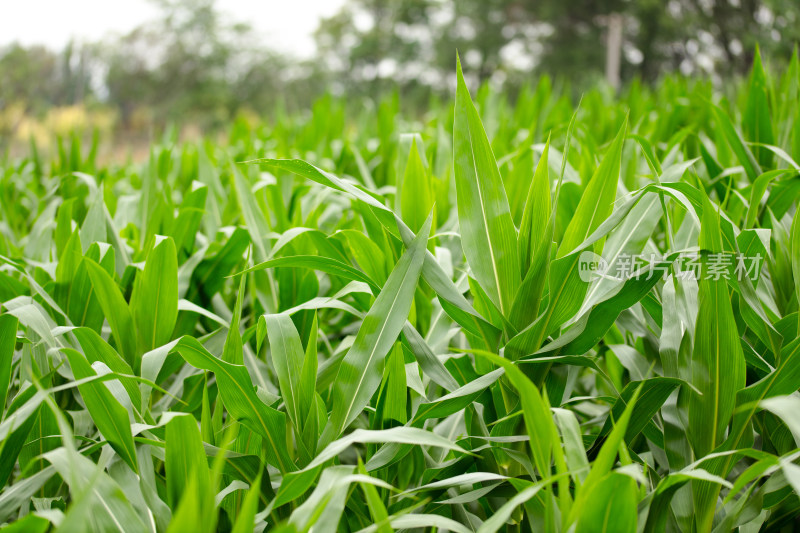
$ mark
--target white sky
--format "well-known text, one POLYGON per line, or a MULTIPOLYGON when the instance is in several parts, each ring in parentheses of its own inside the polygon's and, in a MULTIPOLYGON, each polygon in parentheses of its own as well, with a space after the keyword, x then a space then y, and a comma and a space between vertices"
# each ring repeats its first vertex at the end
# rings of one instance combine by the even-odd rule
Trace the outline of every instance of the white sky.
MULTIPOLYGON (((0 0, 0 47, 16 41, 25 44, 43 44, 54 49, 60 49, 72 38, 89 41, 97 40, 111 34, 124 34, 141 24, 158 17, 158 9, 146 0, 0 0)), ((274 49, 297 56, 308 57, 315 51, 312 34, 321 18, 335 14, 346 0, 217 0, 217 8, 228 15, 232 21, 249 23, 262 37, 264 44, 274 49)))

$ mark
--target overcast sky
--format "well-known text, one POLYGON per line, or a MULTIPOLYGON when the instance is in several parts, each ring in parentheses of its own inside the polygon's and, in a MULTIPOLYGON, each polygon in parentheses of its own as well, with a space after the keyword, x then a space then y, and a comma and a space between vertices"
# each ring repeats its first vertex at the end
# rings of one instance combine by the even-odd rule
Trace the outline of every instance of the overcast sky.
MULTIPOLYGON (((55 49, 61 48, 72 38, 89 41, 97 40, 110 34, 124 34, 142 23, 157 17, 158 11, 148 0, 0 0, 0 47, 16 41, 25 44, 42 44, 55 49)), ((299 56, 307 57, 314 52, 314 43, 312 34, 321 18, 335 14, 346 0, 217 0, 217 8, 228 14, 233 21, 248 22, 260 33, 265 44, 279 51, 299 56)))

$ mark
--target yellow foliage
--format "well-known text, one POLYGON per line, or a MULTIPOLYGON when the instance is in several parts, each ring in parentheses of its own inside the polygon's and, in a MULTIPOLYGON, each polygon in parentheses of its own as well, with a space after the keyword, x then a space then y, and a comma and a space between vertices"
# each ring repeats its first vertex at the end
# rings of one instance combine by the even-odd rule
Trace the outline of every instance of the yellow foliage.
POLYGON ((43 118, 39 119, 25 114, 23 106, 11 106, 0 112, 0 131, 9 131, 13 136, 13 140, 25 142, 32 138, 41 146, 48 146, 55 136, 65 136, 74 131, 91 131, 98 130, 101 134, 110 132, 115 125, 117 118, 115 112, 109 109, 88 109, 83 105, 64 106, 51 108, 43 118))

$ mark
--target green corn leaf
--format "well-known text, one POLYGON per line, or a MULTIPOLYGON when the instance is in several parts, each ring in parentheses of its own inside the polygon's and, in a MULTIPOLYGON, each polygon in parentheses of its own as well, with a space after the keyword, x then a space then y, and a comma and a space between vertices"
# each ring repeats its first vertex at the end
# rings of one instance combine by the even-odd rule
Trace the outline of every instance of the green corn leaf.
MULTIPOLYGON (((692 383, 698 392, 690 395, 688 408, 689 426, 689 438, 697 458, 708 454, 723 442, 727 428, 732 416, 737 392, 745 386, 745 361, 734 316, 726 281, 707 276, 703 270, 699 284, 697 321, 692 359, 692 383)), ((702 481, 693 483, 697 525, 700 530, 709 529, 713 519, 718 485, 702 481)), ((712 252, 721 252, 723 248, 719 216, 707 198, 704 203, 702 228, 700 238, 700 248, 712 252)))
POLYGON ((50 527, 50 522, 46 519, 37 515, 30 514, 17 521, 10 524, 4 528, 4 531, 8 533, 46 533, 50 527))
POLYGON ((614 532, 627 533, 633 533, 637 531, 637 511, 638 493, 635 481, 629 476, 618 473, 611 473, 597 484, 581 512, 577 525, 577 531, 608 533, 614 532))
MULTIPOLYGON (((9 405, 0 433, 2 437, 0 445, 0 474, 6 479, 12 473, 19 457, 21 465, 30 463, 30 459, 26 460, 24 449, 31 446, 32 440, 42 443, 42 439, 35 435, 44 433, 41 408, 42 396, 38 395, 35 387, 29 386, 18 394, 9 405)), ((14 510, 10 508, 9 513, 14 510)))
MULTIPOLYGON (((90 363, 101 362, 107 366, 111 371, 118 374, 131 375, 135 374, 130 366, 120 355, 93 330, 86 328, 76 328, 72 332, 78 340, 87 358, 90 363)), ((133 405, 139 410, 142 406, 141 393, 137 382, 132 379, 121 379, 120 381, 127 392, 133 405)))
POLYGON ((353 230, 343 230, 337 233, 337 236, 343 236, 349 246, 355 261, 370 279, 374 280, 379 284, 385 283, 388 273, 386 258, 384 252, 367 236, 359 231, 353 230))
POLYGON ((259 475, 254 481, 249 489, 233 525, 232 533, 250 533, 254 530, 256 517, 258 509, 259 498, 261 487, 261 476, 259 475))
MULTIPOLYGON (((766 75, 762 62, 759 48, 756 46, 755 56, 750 75, 746 106, 742 121, 742 126, 747 140, 753 143, 768 144, 774 144, 774 137, 769 105, 769 99, 766 75)), ((771 164, 772 156, 771 152, 763 146, 755 146, 754 155, 760 166, 767 167, 771 164)))
POLYGON ((541 231, 547 226, 551 213, 551 206, 549 168, 549 156, 550 142, 548 138, 535 170, 527 195, 519 231, 518 245, 521 264, 520 271, 525 275, 532 263, 534 258, 541 247, 546 244, 544 240, 546 232, 541 231))
POLYGON ((537 352, 542 353, 549 352, 557 349, 561 355, 580 355, 586 353, 594 346, 598 344, 617 319, 622 311, 630 308, 643 299, 659 281, 663 272, 676 258, 678 254, 672 254, 661 261, 655 262, 650 269, 645 270, 625 281, 616 294, 597 305, 579 321, 566 333, 537 352))
POLYGON ((74 499, 61 521, 59 527, 66 531, 75 530, 84 530, 89 526, 89 531, 122 531, 143 532, 150 531, 134 507, 126 498, 119 484, 93 462, 75 451, 61 447, 46 454, 45 458, 66 482, 74 499))
POLYGON ((307 531, 313 530, 328 533, 334 533, 344 510, 347 495, 353 469, 353 466, 337 465, 324 470, 315 489, 306 501, 296 509, 290 518, 290 524, 294 525, 298 530, 307 531))
POLYGON ((551 255, 551 244, 555 222, 551 207, 549 175, 548 176, 549 143, 548 139, 532 180, 522 217, 518 242, 523 280, 512 305, 510 321, 517 329, 523 329, 531 324, 538 315, 542 293, 547 277, 551 255))
MULTIPOLYGON (((87 267, 84 260, 79 263, 71 282, 67 313, 74 325, 88 327, 100 333, 104 318, 102 309, 99 303, 88 274, 87 267)), ((112 276, 115 271, 115 254, 111 252, 111 247, 103 243, 92 243, 87 250, 85 258, 96 262, 112 276)))
POLYGON ((477 111, 471 99, 463 77, 460 60, 457 65, 458 81, 453 142, 454 156, 454 170, 458 200, 458 216, 463 249, 475 277, 489 297, 504 315, 509 316, 517 286, 521 279, 517 237, 501 177, 487 137, 477 111))
MULTIPOLYGON (((138 471, 138 462, 128 413, 103 383, 91 382, 78 387, 95 424, 103 436, 120 456, 134 471, 138 471)), ((63 352, 67 357, 74 375, 79 380, 98 375, 81 353, 66 347, 63 352)))
POLYGON ((315 401, 316 381, 319 364, 318 357, 318 344, 319 330, 318 314, 314 312, 314 316, 307 341, 300 375, 299 398, 300 412, 310 416, 314 406, 315 401))
POLYGON ((376 406, 376 415, 382 427, 390 427, 396 423, 405 424, 407 420, 407 381, 402 343, 396 342, 386 359, 381 385, 378 391, 378 400, 376 406))
POLYGON ((737 394, 736 407, 730 432, 723 448, 730 450, 737 449, 748 430, 748 424, 755 413, 761 401, 778 396, 787 395, 794 391, 796 385, 800 379, 800 369, 797 364, 800 356, 800 337, 783 347, 780 359, 780 364, 771 372, 760 380, 740 390, 737 394))
POLYGON ((554 446, 560 446, 560 443, 552 441, 557 434, 549 407, 537 388, 514 364, 494 354, 486 352, 475 352, 485 358, 504 369, 508 378, 518 391, 527 430, 529 437, 534 463, 542 477, 547 477, 550 471, 551 460, 554 446))
POLYGON ((652 421, 654 416, 659 412, 672 392, 684 383, 680 380, 675 378, 659 377, 652 377, 639 382, 633 381, 627 384, 620 394, 619 398, 614 403, 605 422, 602 427, 595 442, 595 450, 604 442, 604 437, 612 431, 615 420, 619 420, 634 394, 638 391, 639 396, 630 418, 625 435, 625 441, 630 442, 652 421))
POLYGON ((321 256, 287 256, 262 262, 239 273, 244 274, 270 268, 281 267, 309 268, 318 270, 353 281, 360 281, 366 283, 377 292, 381 289, 370 277, 357 269, 347 264, 337 260, 321 256))
POLYGON ((175 243, 176 249, 179 253, 190 254, 194 248, 195 240, 204 213, 209 187, 198 182, 194 182, 191 189, 184 198, 179 209, 178 217, 175 221, 173 231, 171 235, 175 243))
MULTIPOLYGON (((800 210, 797 210, 794 217, 791 228, 791 242, 792 272, 794 280, 796 298, 800 304, 800 210)), ((797 325, 800 327, 800 320, 797 325)))
POLYGON ((434 200, 432 184, 428 175, 426 165, 422 158, 425 154, 418 149, 416 139, 414 139, 408 152, 408 161, 405 168, 400 189, 400 212, 403 220, 413 232, 417 232, 421 229, 428 215, 433 208, 434 200))
POLYGON ((18 324, 18 319, 12 315, 4 314, 0 316, 0 411, 5 412, 6 399, 11 381, 12 362, 16 343, 18 324))
POLYGON ((163 345, 171 339, 178 313, 178 273, 176 249, 172 238, 166 237, 156 243, 148 255, 144 270, 136 277, 130 303, 131 312, 143 351, 148 351, 163 345))
POLYGON ((379 385, 386 355, 402 330, 410 309, 414 293, 421 270, 432 220, 430 215, 427 221, 407 250, 398 262, 364 320, 352 346, 341 363, 333 388, 333 408, 330 419, 322 438, 322 442, 329 442, 336 438, 359 414, 379 385))
POLYGON ((448 439, 426 430, 404 426, 383 430, 369 430, 357 429, 346 436, 332 442, 319 452, 313 461, 302 470, 308 472, 336 457, 357 443, 363 443, 381 444, 392 443, 436 447, 457 452, 464 452, 464 449, 448 439))
POLYGON ((187 298, 192 299, 198 294, 203 294, 209 299, 221 289, 227 276, 231 273, 242 260, 242 257, 250 243, 248 232, 241 228, 237 228, 219 251, 213 256, 202 261, 193 271, 190 286, 188 290, 187 298))
POLYGON ((599 452, 587 476, 577 491, 569 520, 572 524, 592 498, 591 496, 596 489, 609 474, 619 451, 621 447, 639 395, 640 386, 635 391, 619 419, 615 421, 614 427, 599 452))
MULTIPOLYGON (((698 310, 694 350, 692 356, 692 384, 699 392, 691 397, 689 408, 689 420, 690 438, 698 456, 706 455, 722 442, 733 412, 735 395, 745 384, 745 362, 725 280, 703 275, 699 281, 698 310)), ((722 252, 722 238, 720 233, 719 218, 713 206, 706 199, 700 242, 701 248, 713 252, 722 252)))
MULTIPOLYGON (((376 488, 373 484, 361 482, 359 484, 365 496, 372 521, 376 524, 378 533, 391 533, 393 530, 388 521, 388 513, 384 504, 380 497, 376 488)), ((363 464, 359 459, 358 471, 363 477, 368 475, 363 464)))
POLYGON ((70 305, 70 297, 73 291, 73 282, 77 272, 79 264, 82 262, 83 254, 79 232, 75 231, 71 235, 64 246, 56 268, 56 276, 55 299, 61 308, 69 313, 70 305))
POLYGON ((763 172, 758 162, 750 149, 745 144, 740 134, 737 130, 727 113, 717 105, 711 103, 714 116, 717 121, 722 134, 733 151, 739 162, 744 168, 747 176, 750 182, 754 182, 763 172))
POLYGON ((174 343, 170 350, 178 353, 191 365, 197 368, 214 372, 219 385, 219 393, 228 412, 238 421, 263 437, 268 462, 283 472, 291 471, 296 469, 286 450, 286 428, 285 415, 265 404, 256 394, 248 373, 244 366, 230 364, 216 358, 195 339, 187 336, 174 343))
POLYGON ((557 254, 559 258, 566 256, 586 239, 611 214, 619 180, 622 152, 627 130, 627 118, 620 128, 618 133, 583 193, 577 208, 566 229, 557 254))
POLYGON ((265 323, 268 336, 273 364, 276 370, 282 396, 286 405, 286 409, 290 419, 298 431, 302 431, 302 424, 310 407, 310 403, 306 397, 305 404, 305 411, 301 411, 300 389, 301 385, 301 375, 303 368, 305 356, 301 340, 290 317, 279 314, 277 315, 265 315, 261 318, 265 323))
POLYGON ((117 346, 127 363, 134 369, 138 368, 139 356, 136 346, 136 336, 133 317, 128 305, 114 280, 107 271, 95 262, 87 260, 85 263, 94 291, 97 295, 98 301, 109 324, 117 346))
MULTIPOLYGON (((346 193, 370 206, 376 214, 380 215, 380 221, 384 228, 394 235, 398 233, 406 246, 410 245, 414 238, 414 233, 405 223, 384 205, 369 194, 356 186, 316 167, 304 161, 299 160, 263 159, 254 161, 250 163, 262 163, 281 170, 288 171, 335 190, 346 193)), ((464 318, 458 322, 464 324, 468 318, 464 314, 469 315, 468 321, 479 321, 481 327, 490 327, 472 307, 452 281, 444 272, 432 254, 427 251, 423 265, 422 276, 438 295, 454 307, 453 314, 458 310, 463 312, 456 315, 464 318)))
POLYGON ((166 426, 166 452, 165 463, 168 503, 175 510, 187 491, 193 490, 202 495, 209 493, 211 482, 207 459, 196 420, 190 416, 175 416, 166 426))
POLYGON ((419 332, 407 320, 403 327, 403 336, 423 371, 432 380, 446 390, 451 391, 459 388, 458 382, 454 379, 452 375, 442 362, 438 359, 419 332))
POLYGON ((420 404, 414 418, 415 423, 431 418, 443 418, 459 411, 471 403, 490 386, 497 381, 505 371, 501 368, 471 381, 446 395, 442 396, 435 401, 420 404))
POLYGON ((242 309, 244 302, 246 280, 247 276, 240 276, 236 300, 231 323, 229 327, 223 347, 222 360, 226 362, 239 365, 243 364, 244 358, 240 328, 242 309))

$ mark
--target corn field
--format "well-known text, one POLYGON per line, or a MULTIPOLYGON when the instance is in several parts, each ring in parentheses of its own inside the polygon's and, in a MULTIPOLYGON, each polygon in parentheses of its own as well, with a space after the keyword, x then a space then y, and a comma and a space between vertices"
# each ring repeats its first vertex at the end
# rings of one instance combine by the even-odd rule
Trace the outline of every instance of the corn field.
POLYGON ((427 115, 410 121, 394 95, 354 112, 345 99, 329 95, 305 113, 280 113, 268 124, 233 123, 224 139, 182 142, 168 131, 143 163, 99 163, 98 138, 64 137, 49 152, 32 143, 26 157, 0 158, 0 519, 7 531, 290 532, 718 532, 796 531, 800 526, 800 214, 800 64, 796 52, 788 68, 776 73, 757 54, 749 79, 715 88, 710 82, 667 76, 653 89, 634 83, 617 95, 599 87, 573 101, 568 86, 542 78, 512 98, 486 85, 471 92, 459 65, 452 100, 432 100, 427 115))

